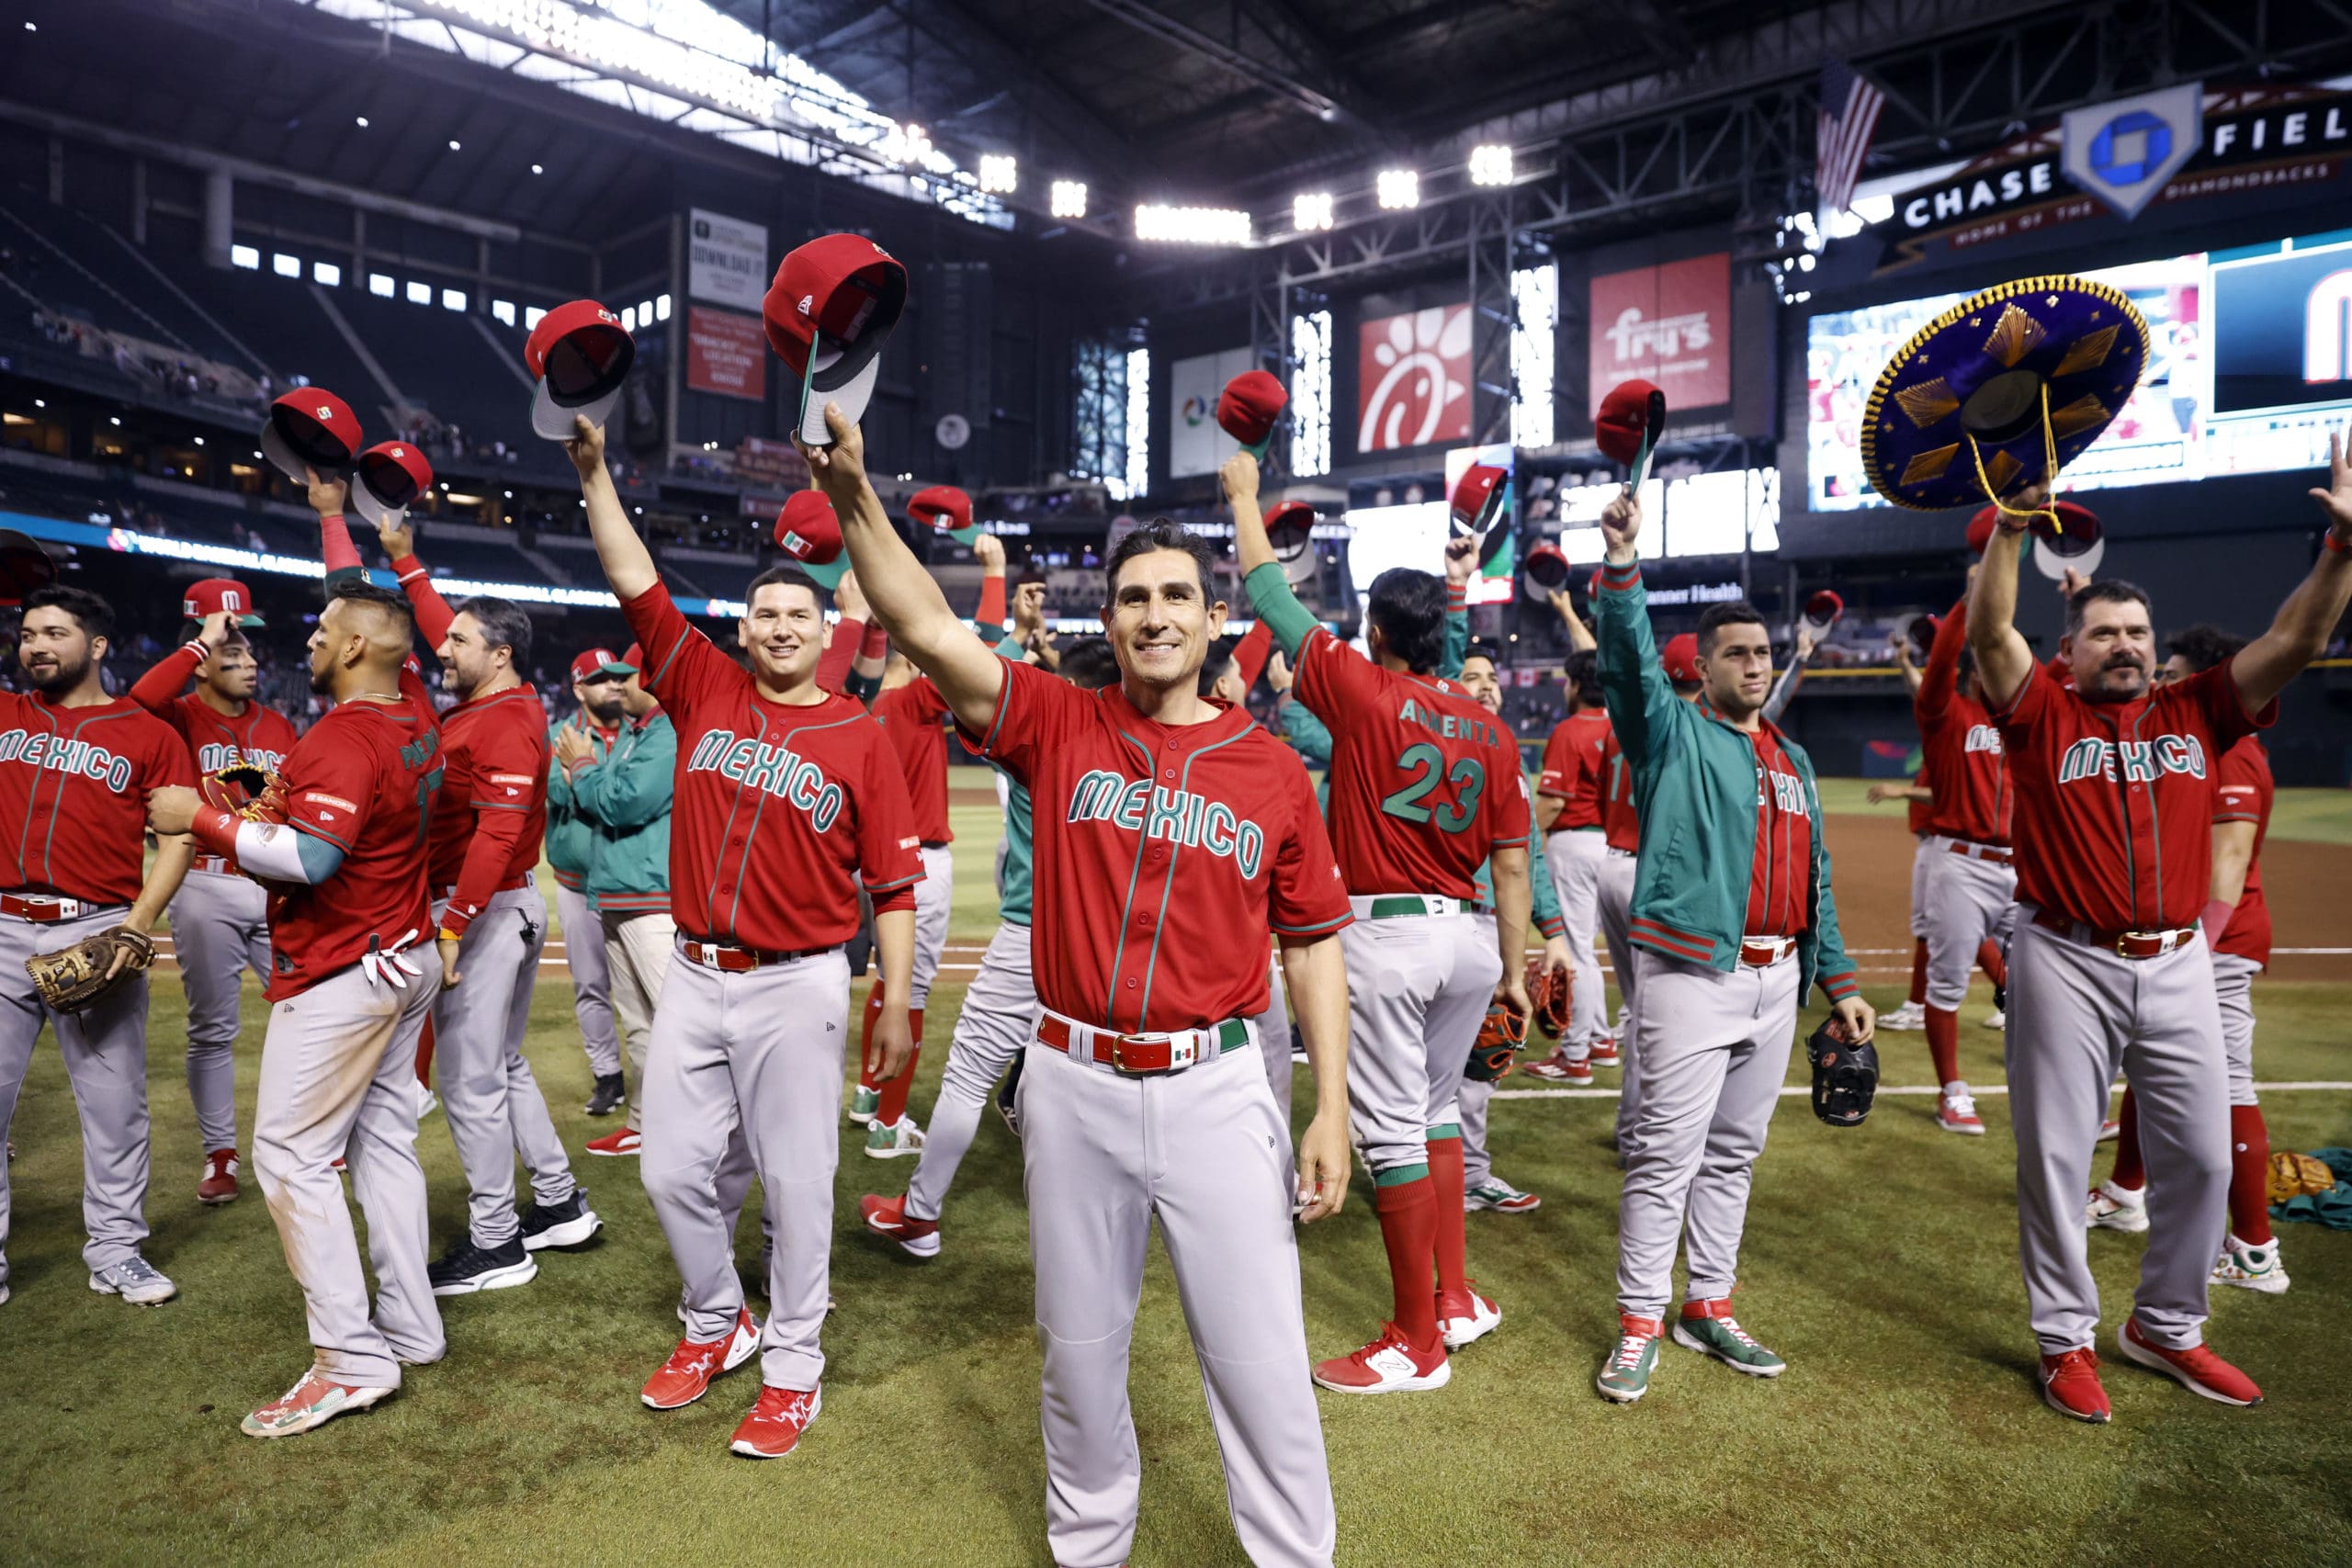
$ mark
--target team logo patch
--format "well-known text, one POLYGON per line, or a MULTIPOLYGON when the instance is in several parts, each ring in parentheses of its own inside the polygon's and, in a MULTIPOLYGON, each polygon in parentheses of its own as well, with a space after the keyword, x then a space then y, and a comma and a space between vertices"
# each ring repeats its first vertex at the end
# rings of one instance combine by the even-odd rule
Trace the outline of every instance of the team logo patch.
POLYGON ((531 776, 504 773, 493 773, 489 776, 489 782, 498 784, 529 786, 537 781, 531 776))
POLYGON ((899 848, 903 849, 914 849, 920 846, 921 841, 918 837, 910 836, 899 840, 899 848))
POLYGON ((346 812, 354 812, 356 808, 355 803, 335 795, 322 792, 312 791, 305 793, 301 798, 305 803, 337 807, 346 812))

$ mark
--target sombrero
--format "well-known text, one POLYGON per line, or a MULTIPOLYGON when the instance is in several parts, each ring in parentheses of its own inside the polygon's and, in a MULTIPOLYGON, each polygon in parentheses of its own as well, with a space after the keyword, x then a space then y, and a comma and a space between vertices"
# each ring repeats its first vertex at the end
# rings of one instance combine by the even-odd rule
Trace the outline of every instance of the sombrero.
POLYGON ((2150 334, 2141 313, 2119 289, 2089 278, 2060 275, 2024 279, 1979 293, 1941 314, 1912 336, 1891 360, 1870 395, 1861 428, 1861 455, 1870 481, 1884 499, 1907 509, 1934 511, 1993 502, 2006 515, 2023 515, 1999 500, 2024 484, 2054 481, 2057 471, 2091 445, 2120 411, 2146 369, 2150 334))

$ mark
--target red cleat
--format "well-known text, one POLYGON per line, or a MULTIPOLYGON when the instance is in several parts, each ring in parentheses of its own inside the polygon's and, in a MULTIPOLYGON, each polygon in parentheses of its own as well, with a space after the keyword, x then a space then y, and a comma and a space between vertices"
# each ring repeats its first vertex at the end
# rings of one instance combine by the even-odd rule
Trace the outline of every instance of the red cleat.
POLYGON ((2062 1414, 2085 1422, 2103 1425, 2111 1419, 2111 1406, 2098 1375, 2098 1359, 2094 1350, 2086 1346, 2056 1356, 2041 1356, 2038 1374, 2045 1402, 2062 1414))
POLYGON ((2245 1407, 2261 1404, 2262 1393, 2250 1378, 2200 1344, 2179 1351, 2157 1345, 2142 1334, 2135 1317, 2128 1318, 2118 1333, 2118 1348, 2127 1359, 2172 1377, 2202 1397, 2233 1406, 2245 1407))
POLYGON ((764 1385, 754 1405, 735 1432, 729 1446, 733 1453, 757 1459, 779 1459, 792 1452, 805 1430, 816 1419, 821 1405, 821 1390, 799 1391, 764 1385))
POLYGON ((905 1213, 905 1198, 867 1195, 862 1198, 860 1208, 865 1225, 871 1232, 892 1241, 911 1256, 925 1258, 936 1257, 941 1249, 938 1221, 911 1218, 905 1213))
POLYGON ((658 1410, 677 1409, 702 1398, 713 1378, 738 1367, 757 1349, 761 1326, 746 1308, 741 1308, 732 1331, 725 1337, 704 1343, 683 1338, 662 1366, 650 1378, 640 1393, 645 1404, 658 1410))
POLYGON ((1590 1065, 1596 1067, 1608 1066, 1617 1066, 1622 1065, 1620 1048, 1614 1037, 1603 1036, 1593 1042, 1589 1057, 1590 1065))
POLYGON ((1373 1394, 1432 1390, 1443 1387, 1450 1379, 1450 1362, 1442 1340, 1430 1353, 1417 1352, 1393 1324, 1384 1324, 1380 1336, 1355 1352, 1318 1363, 1313 1371, 1313 1382, 1326 1389, 1340 1393, 1373 1394))
POLYGON ((1589 1059, 1571 1060, 1564 1048, 1558 1049, 1544 1060, 1527 1065, 1521 1070, 1530 1076, 1544 1081, 1574 1085, 1589 1085, 1594 1080, 1589 1059))
POLYGON ((591 1155, 605 1156, 634 1156, 639 1154, 642 1135, 637 1131, 624 1128, 589 1142, 584 1146, 585 1152, 591 1155))
POLYGON ((197 1191, 199 1201, 207 1205, 221 1205, 234 1201, 240 1194, 239 1172, 241 1164, 233 1147, 209 1151, 197 1191))

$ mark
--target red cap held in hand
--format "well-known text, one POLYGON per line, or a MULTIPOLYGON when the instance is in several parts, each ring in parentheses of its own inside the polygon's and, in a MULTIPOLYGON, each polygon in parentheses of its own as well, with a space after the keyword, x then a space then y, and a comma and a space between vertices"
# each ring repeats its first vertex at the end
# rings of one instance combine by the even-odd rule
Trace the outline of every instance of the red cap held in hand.
POLYGON ((827 234, 797 248, 785 256, 763 301, 763 324, 770 345, 802 382, 797 433, 809 446, 829 446, 831 439, 823 413, 827 401, 838 402, 851 424, 861 420, 878 376, 878 354, 905 310, 909 279, 904 266, 872 241, 855 233, 827 234))
POLYGON ((1815 592, 1806 601, 1803 619, 1819 633, 1826 633, 1840 616, 1844 608, 1842 598, 1833 591, 1822 590, 1815 592))
POLYGON ((369 524, 402 524, 409 506, 435 482, 431 464, 414 446, 401 442, 384 442, 359 454, 349 491, 352 505, 369 524))
POLYGON ((1557 546, 1547 542, 1534 546, 1528 553, 1523 570, 1531 585, 1542 593, 1550 594, 1566 586, 1571 574, 1571 564, 1557 546))
POLYGON ((249 590, 234 579, 218 578, 199 581, 190 585, 184 594, 183 614, 187 621, 199 621, 210 615, 226 611, 232 615, 232 624, 242 626, 258 626, 266 625, 264 619, 253 611, 253 599, 249 590))
POLYGON ((944 534, 968 546, 976 539, 979 532, 973 520, 973 504, 968 494, 958 487, 932 485, 917 492, 909 502, 909 514, 913 521, 944 534))
POLYGON ((302 483, 306 466, 323 474, 339 472, 349 467, 363 440, 359 421, 348 404, 333 393, 314 386, 289 390, 273 401, 257 441, 266 458, 291 480, 302 483))
POLYGON ((1255 453, 1261 455, 1287 403, 1287 391, 1276 378, 1263 369, 1251 369, 1234 378, 1223 388, 1215 416, 1220 428, 1255 453))
POLYGON ((1620 383, 1604 397, 1595 418, 1595 440, 1602 453, 1615 462, 1632 466, 1654 446, 1662 431, 1665 411, 1664 394, 1651 382, 1638 378, 1620 383))
POLYGON ((1679 687, 1700 684, 1702 677, 1698 665, 1698 639, 1696 634, 1685 632, 1669 638, 1661 650, 1661 665, 1669 681, 1679 687))
POLYGON ((1473 463, 1456 483, 1449 500, 1452 536, 1458 537, 1484 535, 1495 523, 1506 492, 1507 471, 1498 466, 1473 463))
POLYGON ((605 424, 634 362, 634 342, 615 313, 594 300, 579 299, 548 310, 532 330, 526 344, 526 364, 537 384, 532 405, 533 431, 547 439, 566 440, 574 435, 574 416, 585 417, 593 426, 605 424))
POLYGON ((839 518, 830 500, 820 491, 800 491, 790 497, 778 515, 775 534, 776 544, 825 588, 833 589, 848 568, 839 518))

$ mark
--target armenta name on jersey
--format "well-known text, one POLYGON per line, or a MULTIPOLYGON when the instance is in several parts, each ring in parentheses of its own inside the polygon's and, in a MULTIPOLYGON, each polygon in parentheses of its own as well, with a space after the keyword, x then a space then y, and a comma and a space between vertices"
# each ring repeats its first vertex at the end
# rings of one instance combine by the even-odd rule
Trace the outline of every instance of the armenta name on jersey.
POLYGON ((2207 777, 2207 765, 2200 740, 2195 736, 2166 733, 2152 740, 2118 742, 2090 737, 2071 743, 2063 754, 2059 773, 2060 784, 2094 779, 2117 783, 2119 759, 2125 782, 2152 783, 2161 773, 2182 773, 2200 780, 2207 777))
POLYGON ((1238 817, 1229 807, 1193 793, 1154 785, 1148 779, 1130 781, 1115 772, 1096 769, 1082 775, 1072 787, 1067 818, 1070 824, 1103 820, 1125 829, 1187 847, 1202 848, 1219 857, 1235 859, 1244 881, 1255 879, 1261 863, 1266 835, 1257 822, 1238 817))
POLYGON ((0 763, 15 762, 32 768, 81 776, 105 784, 111 792, 120 794, 129 787, 133 771, 132 761, 92 742, 66 739, 45 732, 29 732, 20 728, 0 732, 0 763))
POLYGON ((243 762, 253 763, 274 773, 282 770, 285 754, 273 750, 242 748, 233 743, 209 742, 198 750, 197 762, 199 773, 209 773, 243 762))
POLYGON ((841 784, 828 781, 820 769, 787 747, 771 745, 725 730, 711 730, 701 737, 689 759, 687 772, 713 772, 734 783, 777 796, 805 812, 816 831, 826 832, 839 816, 845 799, 841 784))
POLYGON ((1402 703, 1397 715, 1399 722, 1418 724, 1445 738, 1466 739, 1490 748, 1505 744, 1497 727, 1482 720, 1424 707, 1408 695, 1402 703))

